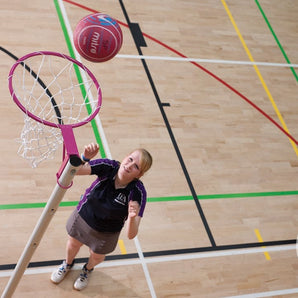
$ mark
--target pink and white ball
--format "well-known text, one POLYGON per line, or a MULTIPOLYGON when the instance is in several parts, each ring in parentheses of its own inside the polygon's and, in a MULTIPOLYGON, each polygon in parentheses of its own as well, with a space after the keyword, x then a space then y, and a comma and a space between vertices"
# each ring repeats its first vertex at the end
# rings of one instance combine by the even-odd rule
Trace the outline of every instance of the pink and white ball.
POLYGON ((119 51, 122 45, 123 37, 121 29, 119 25, 115 19, 106 14, 100 13, 96 13, 94 14, 88 15, 80 20, 75 28, 73 36, 74 44, 79 54, 84 58, 89 61, 94 62, 104 62, 109 60, 113 58, 119 51))

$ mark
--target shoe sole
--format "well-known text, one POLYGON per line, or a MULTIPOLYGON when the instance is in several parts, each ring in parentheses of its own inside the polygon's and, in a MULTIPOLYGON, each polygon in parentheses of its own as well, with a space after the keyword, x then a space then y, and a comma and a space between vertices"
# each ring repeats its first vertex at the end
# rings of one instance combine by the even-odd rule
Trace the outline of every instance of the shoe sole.
POLYGON ((73 285, 73 289, 77 291, 81 291, 85 289, 87 286, 81 289, 79 289, 74 286, 73 285))
POLYGON ((64 277, 61 281, 57 282, 53 281, 50 277, 50 280, 52 283, 57 285, 58 284, 62 282, 68 274, 70 272, 68 271, 64 276, 64 277))

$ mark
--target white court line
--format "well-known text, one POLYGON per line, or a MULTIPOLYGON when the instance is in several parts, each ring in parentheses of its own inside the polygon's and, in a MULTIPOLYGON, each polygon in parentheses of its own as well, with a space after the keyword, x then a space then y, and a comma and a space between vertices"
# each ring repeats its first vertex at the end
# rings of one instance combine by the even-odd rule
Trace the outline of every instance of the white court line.
MULTIPOLYGON (((69 22, 68 16, 66 12, 65 7, 63 3, 63 0, 58 0, 61 12, 63 16, 64 22, 69 36, 73 36, 73 34, 70 23, 69 22)), ((107 139, 106 139, 102 124, 100 119, 98 115, 97 114, 94 118, 95 121, 101 137, 101 140, 105 149, 106 147, 108 152, 109 151, 108 146, 107 139)), ((75 59, 83 64, 81 58, 74 45, 73 40, 74 39, 70 38, 71 44, 75 55, 75 59)), ((80 67, 79 70, 82 76, 84 82, 88 81, 86 80, 86 74, 80 67)), ((88 94, 88 95, 92 102, 94 102, 93 98, 92 93, 88 94)))
MULTIPOLYGON (((142 265, 143 269, 146 279, 148 287, 150 291, 151 295, 152 298, 156 298, 156 294, 153 285, 150 275, 149 271, 145 262, 144 261, 144 257, 141 248, 140 244, 137 237, 136 238, 135 236, 134 241, 139 257, 140 261, 142 265)), ((112 157, 109 147, 100 119, 98 115, 97 114, 95 118, 94 119, 99 130, 100 135, 107 157, 107 158, 111 159, 112 157)), ((58 0, 61 11, 67 30, 69 36, 73 36, 73 35, 68 17, 67 13, 66 12, 64 4, 62 0, 58 0)), ((72 39, 69 40, 71 40, 73 51, 74 49, 76 59, 81 62, 80 56, 79 55, 74 46, 72 39)), ((85 78, 85 74, 81 72, 83 79, 85 78)))
POLYGON ((137 249, 138 254, 140 259, 145 276, 146 276, 147 284, 149 288, 151 295, 152 298, 156 298, 157 297, 155 292, 154 288, 150 275, 145 259, 143 253, 138 239, 137 236, 134 239, 135 245, 137 249))
MULTIPOLYGON (((120 266, 136 264, 141 264, 144 272, 151 295, 154 298, 156 297, 155 291, 152 282, 147 265, 149 263, 164 262, 182 260, 224 256, 263 252, 287 250, 297 249, 295 245, 291 246, 271 247, 252 249, 248 249, 227 251, 223 251, 202 253, 171 256, 164 257, 146 258, 145 260, 138 238, 135 236, 134 241, 140 259, 128 260, 124 260, 104 262, 97 266, 102 268, 105 267, 120 266)), ((125 55, 119 55, 118 53, 117 57, 120 58, 162 60, 197 62, 215 63, 255 65, 291 67, 298 67, 298 65, 292 64, 266 63, 258 62, 235 61, 221 60, 199 59, 185 58, 169 57, 147 56, 125 55)), ((108 158, 112 158, 109 148, 99 116, 96 116, 95 118, 105 150, 108 158)), ((72 31, 64 5, 62 0, 58 0, 59 4, 69 36, 72 36, 72 31)), ((23 275, 30 274, 50 273, 53 269, 51 266, 46 268, 28 268, 23 275)), ((13 271, 6 271, 4 272, 0 272, 0 277, 4 276, 5 273, 11 275, 13 271)), ((80 57, 73 46, 77 60, 81 62, 80 57)), ((82 267, 77 265, 74 268, 78 270, 82 267)))
POLYGON ((261 62, 240 61, 226 60, 209 59, 191 58, 176 57, 162 56, 149 56, 135 55, 131 55, 117 54, 116 57, 121 58, 132 59, 136 59, 157 60, 170 61, 191 62, 211 63, 224 64, 228 64, 249 65, 257 65, 261 66, 280 67, 287 67, 298 68, 298 64, 277 63, 261 62))
MULTIPOLYGON (((227 250, 195 253, 190 253, 174 255, 167 256, 149 257, 144 258, 140 259, 126 259, 122 260, 106 261, 96 266, 96 268, 101 268, 121 266, 138 265, 144 263, 148 264, 169 262, 176 261, 193 260, 197 259, 214 258, 232 256, 261 253, 262 254, 265 252, 278 252, 285 251, 296 250, 296 244, 290 245, 265 247, 242 249, 227 250)), ((24 274, 27 275, 45 273, 52 272, 53 268, 52 265, 48 267, 38 268, 27 268, 24 274)), ((12 274, 13 270, 7 270, 0 272, 0 277, 6 277, 12 274)), ((76 264, 73 268, 75 270, 80 270, 82 267, 76 264)))
POLYGON ((298 293, 298 288, 294 288, 292 289, 288 289, 273 291, 257 293, 243 295, 224 297, 227 298, 253 298, 268 297, 272 297, 276 296, 293 294, 298 293))
MULTIPOLYGON (((204 258, 208 258, 230 256, 234 256, 238 255, 260 253, 276 251, 283 251, 296 250, 296 244, 290 245, 269 247, 265 247, 246 249, 242 249, 218 251, 211 252, 193 253, 188 254, 167 256, 155 257, 150 257, 142 259, 117 260, 113 261, 106 261, 95 267, 97 268, 103 268, 134 265, 139 265, 165 262, 178 261, 191 260, 204 258)), ((281 295, 285 295, 289 294, 298 293, 298 288, 291 289, 286 289, 274 291, 235 296, 227 297, 225 298, 246 298, 267 297, 271 297, 281 295)), ((53 272, 53 265, 48 267, 40 268, 27 268, 24 274, 25 275, 44 274, 53 272)), ((11 269, 6 271, 0 272, 0 277, 8 277, 12 275, 13 271, 11 269)), ((81 270, 81 265, 75 264, 72 270, 81 270)), ((155 292, 154 293, 155 296, 152 295, 152 297, 156 297, 155 292)))

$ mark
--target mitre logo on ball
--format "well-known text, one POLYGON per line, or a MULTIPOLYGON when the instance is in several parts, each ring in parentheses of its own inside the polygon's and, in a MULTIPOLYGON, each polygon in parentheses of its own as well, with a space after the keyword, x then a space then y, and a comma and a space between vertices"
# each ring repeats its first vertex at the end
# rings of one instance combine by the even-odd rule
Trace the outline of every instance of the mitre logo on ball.
POLYGON ((86 16, 80 20, 75 29, 73 37, 75 46, 79 54, 84 58, 92 62, 104 62, 109 60, 113 58, 119 51, 122 45, 123 37, 121 29, 119 25, 115 19, 106 14, 101 13, 97 13, 86 16))

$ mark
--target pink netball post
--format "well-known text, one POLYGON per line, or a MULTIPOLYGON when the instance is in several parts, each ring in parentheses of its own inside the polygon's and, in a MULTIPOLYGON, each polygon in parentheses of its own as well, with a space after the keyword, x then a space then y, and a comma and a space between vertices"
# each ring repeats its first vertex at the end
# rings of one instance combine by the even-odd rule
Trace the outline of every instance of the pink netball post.
POLYGON ((122 45, 123 37, 121 29, 119 25, 115 19, 106 14, 100 13, 96 13, 94 14, 88 15, 81 19, 76 26, 73 35, 74 44, 79 54, 84 58, 89 61, 94 62, 104 62, 109 60, 113 58, 119 51, 122 45))
POLYGON ((57 183, 40 217, 5 289, 1 297, 4 298, 12 296, 32 257, 34 252, 42 238, 67 189, 71 186, 73 178, 82 162, 79 155, 73 129, 88 123, 98 114, 102 99, 100 86, 93 74, 83 64, 68 56, 60 53, 42 51, 28 54, 17 61, 11 68, 8 79, 10 92, 14 101, 24 114, 24 127, 20 137, 21 145, 19 149, 22 156, 30 161, 34 167, 44 159, 49 159, 59 144, 63 142, 66 153, 61 166, 57 174, 57 183))

